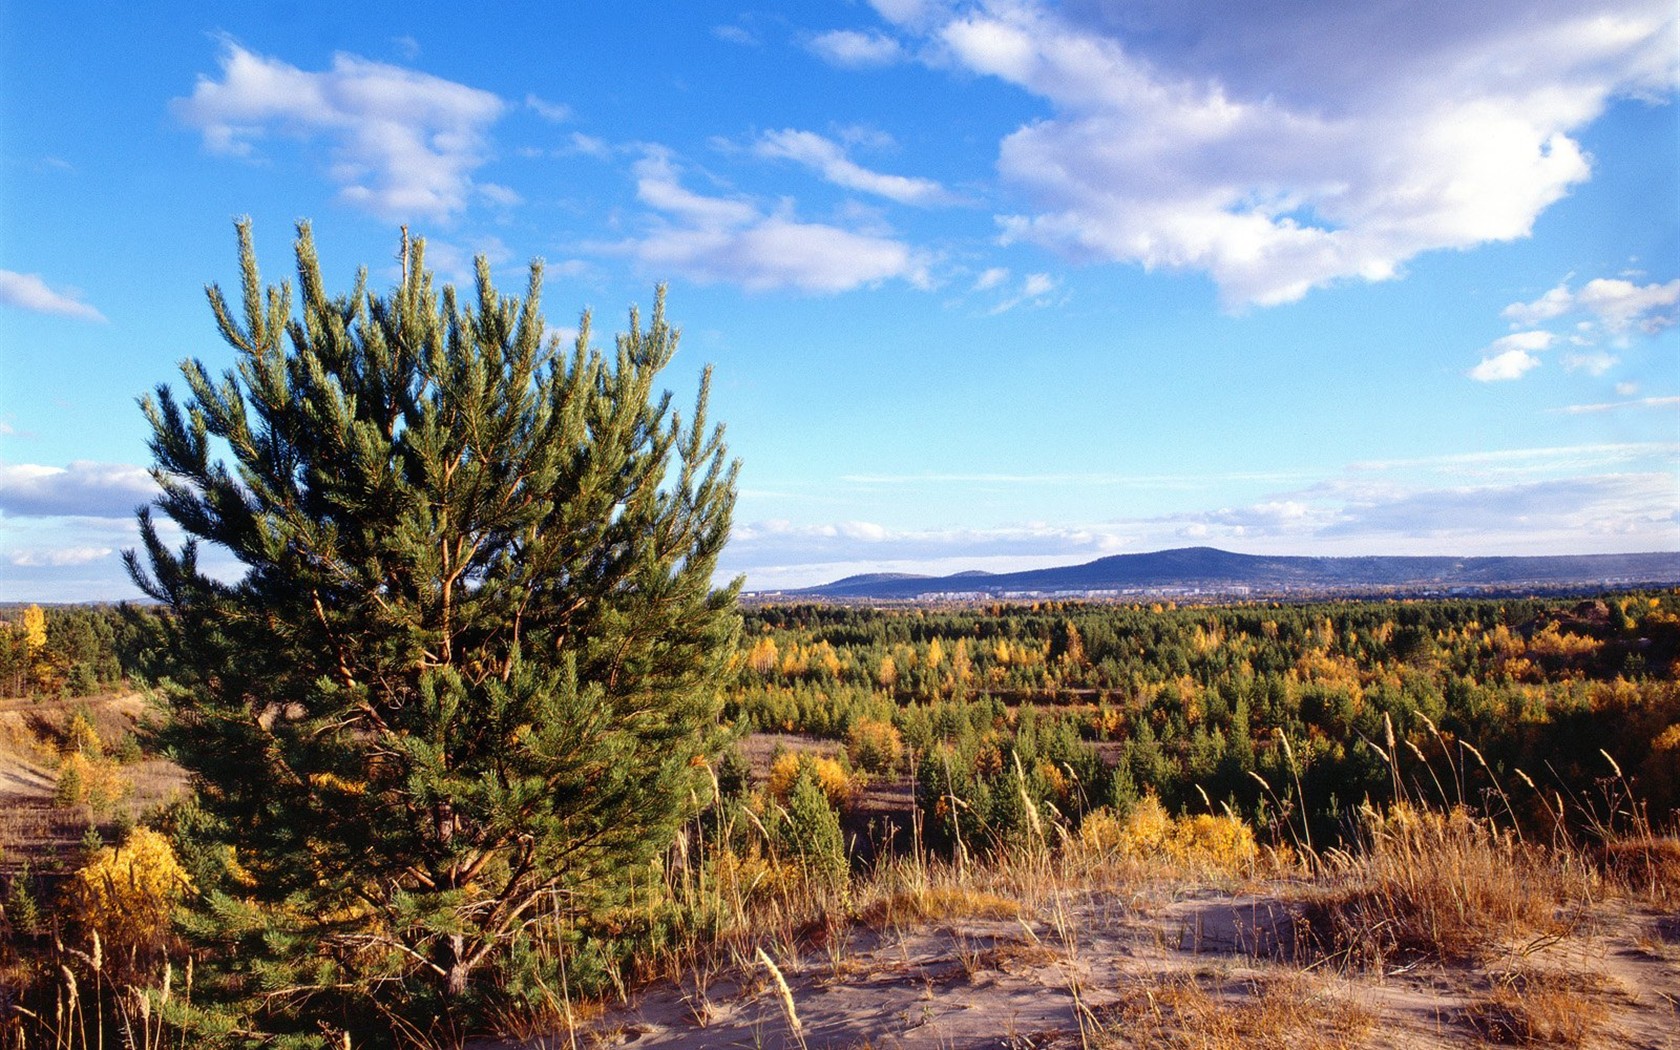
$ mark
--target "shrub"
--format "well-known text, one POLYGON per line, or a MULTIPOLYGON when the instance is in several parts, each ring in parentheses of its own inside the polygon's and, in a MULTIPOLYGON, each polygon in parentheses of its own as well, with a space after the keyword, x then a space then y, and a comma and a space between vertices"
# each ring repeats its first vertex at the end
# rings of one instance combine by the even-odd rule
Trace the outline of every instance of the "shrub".
POLYGON ((889 774, 896 770, 902 761, 904 749, 901 732, 890 722, 868 717, 862 717, 853 722, 847 733, 847 752, 854 764, 871 773, 889 774))
POLYGON ((792 793, 800 777, 809 771, 831 807, 842 810, 850 807, 859 789, 858 781, 837 758, 787 751, 772 762, 768 786, 771 795, 785 806, 791 804, 792 793))
POLYGON ((1076 841, 1078 849, 1090 854, 1137 860, 1165 860, 1203 870, 1232 873, 1247 869, 1258 857, 1258 848, 1251 828, 1235 816, 1203 814, 1173 818, 1152 793, 1136 804, 1125 818, 1106 808, 1091 812, 1083 821, 1076 841))
POLYGON ((194 887, 191 880, 180 864, 166 837, 146 827, 135 827, 121 847, 101 847, 72 878, 69 891, 70 916, 89 933, 97 933, 109 950, 134 949, 146 954, 157 949, 168 930, 172 911, 194 887))
POLYGON ((782 827, 783 842, 790 856, 797 857, 808 881, 818 887, 830 890, 840 887, 847 877, 848 864, 837 813, 831 803, 826 784, 821 781, 814 763, 802 768, 792 786, 786 806, 786 817, 782 827))

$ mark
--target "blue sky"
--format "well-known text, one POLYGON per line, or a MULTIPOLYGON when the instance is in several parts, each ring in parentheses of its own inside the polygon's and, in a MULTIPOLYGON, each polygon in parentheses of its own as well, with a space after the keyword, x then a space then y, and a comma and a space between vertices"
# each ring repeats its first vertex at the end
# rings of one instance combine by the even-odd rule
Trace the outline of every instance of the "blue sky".
POLYGON ((667 378, 684 400, 704 363, 716 366, 713 407, 744 467, 728 568, 759 590, 820 582, 855 572, 1023 568, 1189 544, 1294 554, 1555 553, 1680 549, 1680 331, 1680 33, 1672 0, 1319 3, 884 0, 753 7, 726 3, 491 4, 469 17, 433 4, 34 4, 0 0, 0 601, 133 598, 119 561, 151 484, 138 394, 175 377, 182 357, 228 364, 203 300, 204 283, 237 281, 232 219, 250 215, 267 276, 286 277, 294 223, 312 219, 329 278, 347 289, 359 264, 390 283, 400 223, 427 237, 430 263, 459 282, 480 252, 513 290, 533 256, 546 259, 549 323, 567 329, 587 305, 604 333, 663 281, 685 339, 667 378))

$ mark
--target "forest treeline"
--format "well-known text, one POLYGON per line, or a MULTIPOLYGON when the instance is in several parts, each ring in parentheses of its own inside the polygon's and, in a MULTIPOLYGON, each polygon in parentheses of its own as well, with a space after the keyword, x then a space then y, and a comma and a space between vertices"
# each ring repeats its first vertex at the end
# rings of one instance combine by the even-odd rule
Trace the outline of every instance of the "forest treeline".
POLYGON ((87 696, 119 686, 130 671, 139 668, 144 633, 136 629, 141 620, 113 605, 64 605, 60 606, 0 605, 0 698, 87 696))
MULTIPOLYGON (((1599 812, 1608 780, 1619 779, 1658 826, 1672 822, 1680 801, 1680 596, 1666 591, 1581 600, 1450 600, 1199 607, 1049 603, 932 609, 875 609, 814 604, 747 609, 724 711, 737 730, 804 733, 841 742, 852 780, 914 776, 936 841, 1006 841, 1026 819, 1017 782, 1072 821, 1097 806, 1127 807, 1150 793, 1175 812, 1225 808, 1279 834, 1338 838, 1350 808, 1410 791, 1436 802, 1489 803, 1530 825, 1599 812)), ((83 696, 147 677, 149 611, 107 605, 0 607, 0 695, 83 696)))
POLYGON ((850 764, 868 774, 914 776, 934 840, 1005 843, 1026 828, 1025 796, 1073 821, 1098 806, 1126 809, 1148 794, 1180 812, 1231 811, 1285 841, 1335 842, 1348 832, 1351 812, 1364 801, 1379 807, 1399 794, 1447 805, 1465 803, 1539 827, 1630 819, 1628 792, 1644 818, 1666 827, 1680 804, 1680 606, 1673 592, 1608 596, 1582 602, 1449 600, 1203 607, 1054 604, 917 610, 795 605, 748 611, 728 713, 755 728, 845 740, 850 764))

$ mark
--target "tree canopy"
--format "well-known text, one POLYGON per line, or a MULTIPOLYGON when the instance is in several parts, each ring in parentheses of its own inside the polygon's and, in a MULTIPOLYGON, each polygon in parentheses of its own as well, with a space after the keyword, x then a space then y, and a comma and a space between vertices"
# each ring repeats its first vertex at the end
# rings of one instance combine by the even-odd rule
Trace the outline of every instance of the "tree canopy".
POLYGON ((143 549, 125 555, 136 584, 164 605, 170 717, 162 739, 192 774, 216 837, 233 847, 239 876, 205 897, 206 931, 249 940, 243 992, 261 992, 277 1024, 362 997, 414 1025, 436 1005, 452 1025, 507 984, 539 915, 609 906, 710 792, 706 766, 718 750, 719 683, 736 628, 735 586, 713 588, 714 569, 729 530, 737 467, 706 414, 709 371, 702 374, 692 413, 681 417, 656 381, 678 347, 659 289, 646 325, 635 308, 610 351, 595 348, 587 311, 570 351, 548 334, 540 308, 542 264, 533 262, 523 298, 500 294, 482 257, 471 293, 435 284, 420 241, 403 236, 401 281, 387 295, 370 292, 365 269, 348 295, 328 294, 308 224, 298 226, 295 286, 262 284, 247 221, 238 225, 242 286, 235 304, 214 284, 207 289, 217 328, 238 357, 218 379, 197 359, 183 362, 184 400, 165 384, 142 400, 161 497, 138 513, 143 549), (166 545, 155 510, 187 536, 180 548, 166 545), (239 573, 210 571, 210 550, 239 573))

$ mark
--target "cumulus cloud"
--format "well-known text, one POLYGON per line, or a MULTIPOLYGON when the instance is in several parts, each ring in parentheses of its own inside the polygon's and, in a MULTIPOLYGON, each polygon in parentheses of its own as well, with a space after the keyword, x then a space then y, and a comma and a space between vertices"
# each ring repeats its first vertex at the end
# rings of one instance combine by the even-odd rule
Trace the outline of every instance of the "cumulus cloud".
POLYGON ((764 133, 753 148, 759 156, 794 161, 819 172, 827 181, 842 187, 883 197, 901 203, 916 205, 933 205, 947 202, 949 197, 939 183, 930 179, 878 173, 863 167, 851 160, 839 144, 814 132, 786 129, 764 133))
POLYGON ((52 289, 40 276, 0 269, 0 304, 27 310, 105 323, 106 319, 97 309, 82 301, 74 291, 52 289))
POLYGON ((1567 279, 1532 302, 1510 304, 1502 315, 1520 326, 1572 315, 1587 318, 1589 331, 1595 327, 1614 336, 1634 331, 1653 334, 1676 323, 1675 308, 1680 302, 1680 279, 1641 286, 1622 278, 1598 278, 1588 282, 1577 291, 1571 290, 1567 279))
POLYGON ((1467 373, 1470 378, 1479 382, 1492 382, 1516 380, 1539 365, 1541 360, 1523 349, 1512 349, 1485 358, 1467 373))
POLYGON ((257 143, 272 134, 332 143, 328 174, 346 202, 389 219, 446 218, 465 209, 472 195, 472 173, 485 161, 488 128, 502 115, 505 105, 495 94, 437 77, 347 54, 335 55, 329 70, 313 73, 228 43, 220 60, 221 79, 200 75, 192 94, 173 103, 179 119, 201 131, 205 144, 214 151, 237 156, 253 156, 257 143))
POLYGON ((728 281, 756 292, 784 288, 813 293, 834 293, 898 278, 921 288, 930 284, 925 260, 905 243, 885 235, 850 231, 836 226, 800 221, 792 215, 790 201, 769 212, 749 198, 708 196, 684 187, 678 166, 666 150, 650 146, 634 167, 638 198, 657 213, 647 234, 614 247, 657 273, 680 273, 702 283, 728 281))
POLYGON ((0 512, 10 516, 60 516, 129 517, 138 506, 150 501, 159 491, 146 469, 134 465, 76 461, 64 467, 29 464, 0 465, 0 512))
POLYGON ((1480 363, 1469 371, 1470 378, 1480 382, 1507 381, 1519 378, 1540 364, 1540 360, 1534 353, 1549 348, 1556 339, 1551 333, 1539 330, 1516 333, 1496 340, 1484 351, 1485 356, 1480 363))
POLYGON ((992 267, 983 271, 976 279, 973 285, 973 291, 982 291, 997 287, 1002 284, 1008 279, 1010 272, 1006 267, 992 267))
POLYGON ((1026 213, 1001 217, 1005 238, 1048 245, 1077 258, 1207 273, 1230 305, 1285 303, 1339 279, 1390 279, 1417 253, 1524 237, 1539 214, 1590 175, 1590 162, 1573 136, 1620 94, 1667 95, 1675 81, 1674 12, 1669 0, 1503 0, 1471 7, 1445 0, 1406 5, 1074 3, 1053 7, 1045 0, 998 0, 985 3, 879 3, 876 9, 908 31, 924 33, 934 62, 1007 81, 1046 101, 1050 113, 1017 129, 1000 143, 999 173, 1036 205, 1026 213))
POLYGON ((862 32, 851 30, 836 30, 819 34, 808 42, 809 49, 824 61, 840 67, 853 68, 891 65, 906 59, 905 53, 897 40, 879 32, 862 32))

